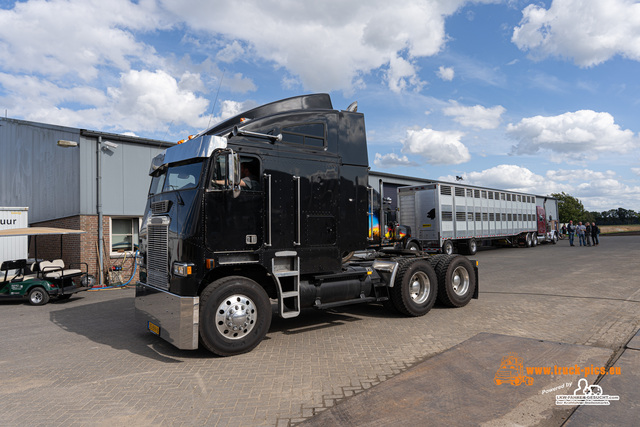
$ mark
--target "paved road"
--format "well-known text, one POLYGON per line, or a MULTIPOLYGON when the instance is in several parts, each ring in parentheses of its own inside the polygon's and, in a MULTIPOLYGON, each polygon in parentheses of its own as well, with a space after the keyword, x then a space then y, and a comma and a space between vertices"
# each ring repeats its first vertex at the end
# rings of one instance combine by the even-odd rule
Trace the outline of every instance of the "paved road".
MULTIPOLYGON (((218 425, 285 426, 300 423, 388 380, 482 333, 588 346, 614 354, 640 329, 640 262, 640 236, 602 237, 600 247, 569 247, 567 242, 527 249, 482 249, 475 258, 480 262, 480 299, 459 310, 436 307, 422 318, 407 318, 388 313, 379 305, 356 306, 328 312, 310 311, 295 319, 274 319, 267 338, 251 353, 230 358, 217 358, 203 351, 180 351, 145 331, 145 326, 135 321, 133 306, 134 289, 87 292, 68 301, 34 307, 18 302, 0 302, 0 402, 1 424, 14 426, 127 425, 218 425)), ((523 418, 517 421, 523 425, 539 424, 540 420, 523 418)), ((547 425, 560 425, 553 417, 547 425)), ((625 411, 623 402, 616 410, 625 411)))

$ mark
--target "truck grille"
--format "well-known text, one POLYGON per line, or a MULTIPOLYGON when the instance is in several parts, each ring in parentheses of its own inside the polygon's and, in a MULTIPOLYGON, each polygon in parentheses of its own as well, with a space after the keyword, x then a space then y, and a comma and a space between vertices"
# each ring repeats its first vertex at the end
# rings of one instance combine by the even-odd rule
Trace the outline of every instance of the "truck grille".
POLYGON ((151 204, 152 215, 156 215, 161 214, 169 212, 171 205, 171 201, 167 200, 162 200, 164 201, 155 202, 151 204))
POLYGON ((169 286, 168 255, 168 225, 164 224, 159 225, 149 224, 148 231, 147 269, 147 277, 149 285, 168 290, 169 286))

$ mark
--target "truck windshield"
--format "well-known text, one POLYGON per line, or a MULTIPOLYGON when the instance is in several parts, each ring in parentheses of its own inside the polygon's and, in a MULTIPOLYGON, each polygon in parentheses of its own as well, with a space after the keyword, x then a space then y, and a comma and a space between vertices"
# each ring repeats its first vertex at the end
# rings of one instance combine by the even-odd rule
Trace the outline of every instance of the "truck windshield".
POLYGON ((202 161, 197 162, 168 167, 161 172, 153 176, 149 192, 149 196, 170 191, 194 188, 198 185, 203 165, 202 161))

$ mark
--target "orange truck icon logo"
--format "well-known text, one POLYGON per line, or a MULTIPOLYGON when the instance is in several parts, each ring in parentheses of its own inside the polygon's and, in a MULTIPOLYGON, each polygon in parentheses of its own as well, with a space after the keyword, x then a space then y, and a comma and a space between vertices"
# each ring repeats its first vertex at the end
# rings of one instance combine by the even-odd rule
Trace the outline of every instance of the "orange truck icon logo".
POLYGON ((509 353, 507 356, 503 357, 499 368, 494 377, 494 381, 498 386, 504 383, 508 383, 517 386, 524 384, 528 386, 533 385, 534 379, 524 374, 525 370, 522 358, 518 357, 517 353, 509 353))

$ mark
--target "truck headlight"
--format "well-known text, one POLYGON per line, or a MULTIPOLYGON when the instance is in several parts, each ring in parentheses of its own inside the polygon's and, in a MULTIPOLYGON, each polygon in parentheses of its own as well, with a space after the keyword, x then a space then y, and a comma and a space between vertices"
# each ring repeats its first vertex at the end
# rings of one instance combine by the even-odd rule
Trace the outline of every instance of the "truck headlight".
POLYGON ((179 263, 177 262, 173 264, 173 274, 176 276, 187 277, 192 274, 192 270, 193 264, 183 263, 179 263))

